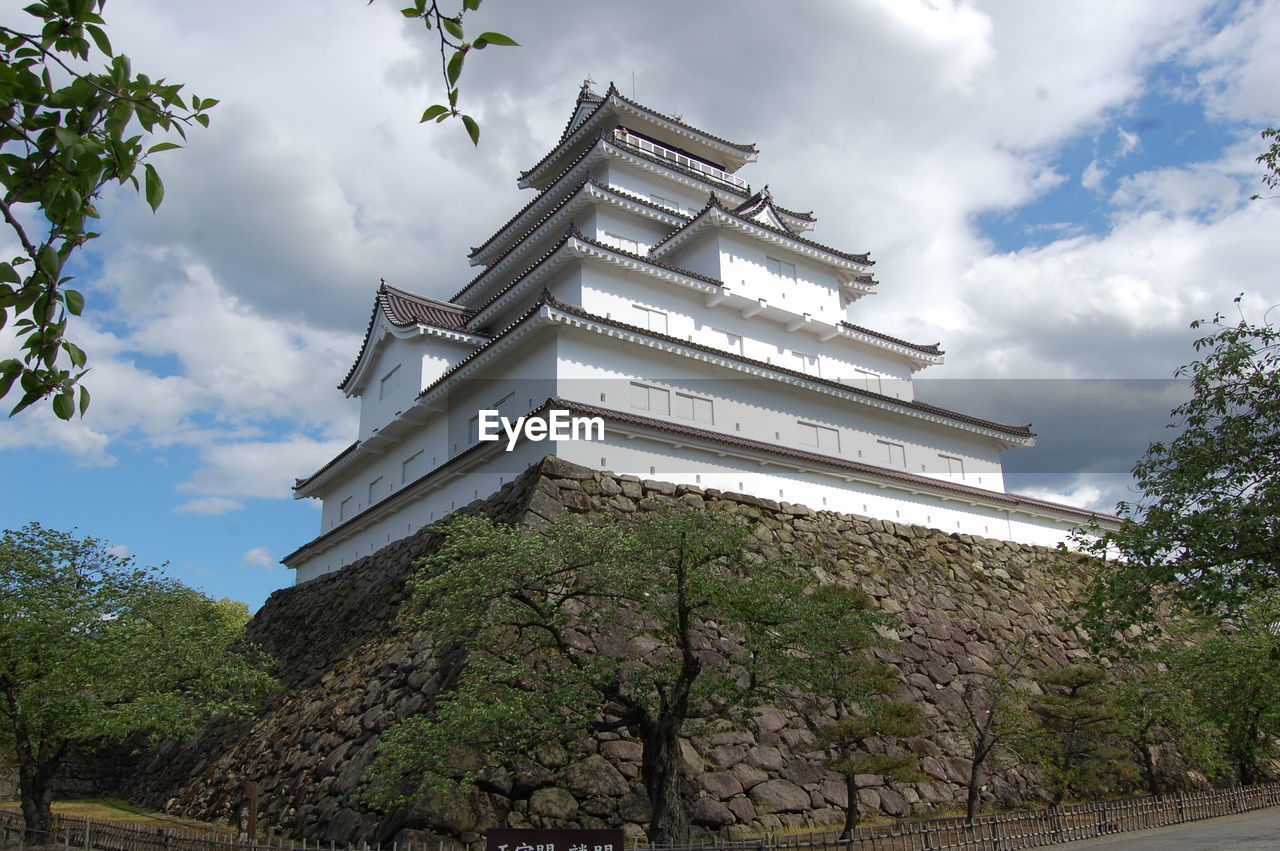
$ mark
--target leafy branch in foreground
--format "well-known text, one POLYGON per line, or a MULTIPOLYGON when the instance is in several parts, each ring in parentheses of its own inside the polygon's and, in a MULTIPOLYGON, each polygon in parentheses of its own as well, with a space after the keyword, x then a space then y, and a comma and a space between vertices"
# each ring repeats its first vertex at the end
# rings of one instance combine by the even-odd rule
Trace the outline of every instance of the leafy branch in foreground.
POLYGON ((466 57, 471 51, 484 49, 489 46, 518 46, 517 42, 508 36, 497 32, 483 32, 467 41, 463 28, 464 15, 479 8, 481 0, 463 0, 462 8, 452 15, 447 15, 441 11, 436 0, 413 0, 413 4, 400 10, 406 18, 421 20, 426 30, 433 30, 438 34, 441 72, 447 94, 447 104, 434 104, 424 111, 419 123, 434 120, 438 123, 450 118, 460 119, 473 143, 479 145, 479 125, 472 116, 460 112, 458 108, 459 92, 458 85, 466 57))
POLYGON ((149 144, 152 134, 173 131, 181 137, 192 122, 207 126, 207 113, 218 101, 197 96, 184 100, 180 86, 133 72, 129 57, 113 52, 101 13, 106 0, 49 0, 28 5, 24 10, 42 23, 34 33, 0 26, 0 213, 21 253, 0 266, 0 329, 11 319, 20 342, 20 356, 0 361, 0 399, 18 385, 22 394, 11 415, 49 397, 54 413, 65 421, 88 407, 90 396, 81 381, 87 370, 86 352, 65 336, 70 317, 82 315, 85 297, 70 286, 65 270, 76 250, 99 234, 87 229, 87 220, 99 218, 95 202, 104 186, 113 180, 140 188, 153 211, 163 200, 163 184, 148 155, 181 146, 171 140, 149 144), (109 60, 101 72, 83 70, 98 53, 109 60))
POLYGON ((1142 498, 1137 504, 1120 503, 1117 513, 1124 519, 1119 530, 1080 540, 1084 548, 1107 559, 1098 571, 1089 594, 1086 624, 1099 637, 1134 623, 1155 626, 1155 614, 1163 603, 1205 613, 1227 614, 1280 587, 1280 552, 1277 521, 1280 512, 1280 382, 1280 329, 1270 323, 1228 322, 1219 314, 1209 322, 1195 321, 1191 327, 1210 330, 1194 343, 1199 359, 1179 369, 1176 375, 1190 379, 1191 399, 1174 409, 1169 427, 1178 433, 1169 441, 1152 443, 1132 471, 1142 498))
MULTIPOLYGON (((1264 142, 1271 140, 1269 148, 1256 157, 1256 162, 1264 166, 1268 172, 1261 177, 1261 182, 1269 188, 1274 189, 1280 188, 1280 129, 1272 128, 1263 129, 1260 134, 1264 142)), ((1250 200, 1259 200, 1265 197, 1259 194, 1252 195, 1250 200)))

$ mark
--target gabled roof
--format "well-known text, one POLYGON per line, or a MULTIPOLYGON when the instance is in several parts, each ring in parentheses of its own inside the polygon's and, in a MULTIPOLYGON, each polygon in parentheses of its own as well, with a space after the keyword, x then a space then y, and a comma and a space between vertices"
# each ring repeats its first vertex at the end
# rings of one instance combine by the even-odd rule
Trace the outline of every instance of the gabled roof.
MULTIPOLYGON (((773 242, 780 242, 801 255, 819 256, 827 262, 840 268, 858 273, 866 279, 858 282, 869 285, 875 282, 864 274, 873 263, 868 254, 854 254, 838 250, 806 238, 757 218, 750 218, 736 211, 726 209, 712 193, 704 209, 688 223, 657 243, 650 251, 656 257, 672 250, 685 242, 694 235, 709 227, 737 226, 748 231, 755 229, 757 235, 773 242)), ((739 209, 754 210, 758 213, 777 209, 760 201, 752 202, 739 209)))
POLYGON ((739 216, 787 233, 793 236, 797 233, 783 221, 781 211, 774 206, 767 183, 762 189, 757 192, 740 205, 734 208, 732 212, 739 216))
POLYGON ((589 113, 584 113, 584 107, 588 106, 596 96, 587 89, 580 92, 573 111, 557 145, 537 163, 519 175, 519 186, 532 185, 532 179, 567 148, 578 143, 594 130, 609 129, 610 119, 614 125, 620 117, 626 115, 636 116, 687 140, 689 144, 701 145, 718 154, 721 161, 713 164, 731 173, 744 164, 753 160, 758 152, 754 144, 735 143, 689 125, 679 118, 658 112, 621 95, 612 83, 589 113))
POLYGON ((380 284, 363 341, 356 359, 337 389, 346 391, 367 353, 380 315, 394 327, 424 326, 471 337, 473 333, 466 330, 466 323, 475 312, 460 305, 423 296, 391 286, 383 280, 380 284))

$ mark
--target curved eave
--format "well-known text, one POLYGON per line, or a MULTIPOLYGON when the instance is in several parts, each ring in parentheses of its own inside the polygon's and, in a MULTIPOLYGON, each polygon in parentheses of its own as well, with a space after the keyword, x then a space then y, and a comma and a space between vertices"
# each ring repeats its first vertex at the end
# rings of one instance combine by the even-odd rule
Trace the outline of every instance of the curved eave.
POLYGON ((851 340, 882 350, 891 352, 902 356, 911 362, 913 372, 926 367, 943 364, 946 354, 941 351, 932 351, 925 347, 919 346, 866 329, 844 325, 838 326, 840 337, 851 340))
POLYGON ((843 254, 811 241, 778 231, 753 220, 743 218, 712 203, 689 223, 652 248, 650 254, 657 259, 672 253, 709 228, 729 228, 749 235, 764 242, 784 248, 795 254, 817 260, 847 275, 841 282, 842 286, 863 294, 874 292, 874 284, 858 279, 867 275, 874 264, 870 261, 843 254))
POLYGON ((543 234, 553 233, 572 224, 573 217, 585 207, 606 204, 672 227, 681 226, 689 220, 689 216, 673 212, 636 196, 601 184, 588 177, 551 209, 486 270, 471 280, 454 298, 469 297, 478 293, 482 298, 486 286, 511 273, 540 244, 545 244, 546 240, 538 237, 543 234))
POLYGON ((540 188, 549 182, 557 162, 561 161, 573 148, 593 133, 625 122, 621 120, 624 116, 640 119, 681 140, 696 157, 711 161, 726 172, 733 173, 747 163, 755 160, 758 153, 753 145, 741 145, 721 139, 670 117, 653 111, 620 95, 612 87, 591 113, 536 164, 520 174, 518 184, 520 188, 540 188), (703 148, 701 154, 692 148, 703 148))
POLYGON ((666 264, 657 264, 646 258, 590 239, 575 231, 567 235, 532 266, 495 294, 471 318, 474 327, 482 327, 490 318, 544 283, 551 272, 566 263, 576 259, 598 259, 619 267, 644 274, 703 293, 718 292, 722 285, 720 281, 666 264))
MULTIPOLYGON (((642 170, 699 191, 714 193, 726 203, 735 204, 749 196, 749 190, 726 185, 674 164, 625 147, 616 143, 610 134, 598 136, 597 142, 588 148, 555 179, 550 185, 500 228, 478 248, 473 248, 469 256, 470 265, 492 265, 539 218, 563 199, 562 193, 568 194, 596 163, 608 158, 629 164, 642 170)), ((461 291, 452 297, 450 301, 457 301, 461 291)), ((798 229, 802 229, 803 220, 798 220, 798 229)))
POLYGON ((477 346, 485 344, 488 338, 482 335, 441 327, 419 322, 401 325, 395 324, 388 318, 383 310, 375 308, 376 312, 359 355, 348 376, 339 387, 348 398, 361 393, 383 342, 389 336, 401 339, 430 337, 477 346))

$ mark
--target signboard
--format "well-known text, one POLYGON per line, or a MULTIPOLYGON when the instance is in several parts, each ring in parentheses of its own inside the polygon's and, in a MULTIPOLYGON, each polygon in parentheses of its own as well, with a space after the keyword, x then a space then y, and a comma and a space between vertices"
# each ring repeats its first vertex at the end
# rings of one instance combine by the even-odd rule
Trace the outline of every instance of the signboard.
POLYGON ((620 829, 494 829, 487 832, 485 851, 624 851, 624 832, 620 829))

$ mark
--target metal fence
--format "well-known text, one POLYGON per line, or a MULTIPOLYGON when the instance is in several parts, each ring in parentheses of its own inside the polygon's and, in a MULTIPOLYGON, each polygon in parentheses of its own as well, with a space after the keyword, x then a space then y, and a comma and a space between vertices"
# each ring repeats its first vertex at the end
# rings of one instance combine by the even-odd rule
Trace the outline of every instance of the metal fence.
MULTIPOLYGON (((858 828, 850 840, 840 840, 836 831, 775 835, 743 840, 714 840, 688 845, 638 845, 633 851, 1011 851, 1155 827, 1179 824, 1280 805, 1280 783, 1219 790, 1066 805, 1047 809, 1015 811, 981 815, 970 824, 960 817, 912 821, 858 828)), ((151 829, 56 817, 53 831, 40 844, 73 849, 112 851, 450 851, 464 846, 448 841, 401 843, 375 848, 365 844, 346 845, 278 839, 242 843, 225 834, 166 829, 151 829)), ((23 847, 23 825, 20 813, 0 810, 0 830, 4 847, 23 847)))

